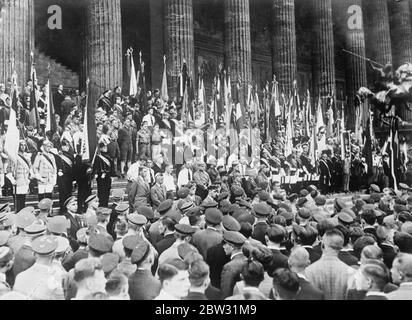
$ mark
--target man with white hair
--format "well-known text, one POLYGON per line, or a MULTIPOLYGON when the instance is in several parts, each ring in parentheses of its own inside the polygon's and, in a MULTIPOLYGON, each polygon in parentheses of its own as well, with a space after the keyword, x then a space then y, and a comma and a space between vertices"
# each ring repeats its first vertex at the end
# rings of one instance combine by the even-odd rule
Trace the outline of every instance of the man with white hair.
POLYGON ((338 229, 332 229, 334 230, 327 231, 323 237, 322 244, 322 248, 323 254, 320 260, 317 261, 306 269, 306 275, 309 281, 316 287, 323 292, 325 296, 325 300, 344 300, 347 289, 348 280, 349 276, 355 271, 350 267, 338 259, 338 253, 342 250, 344 242, 344 236, 338 229))
POLYGON ((399 289, 388 294, 387 296, 389 300, 412 300, 412 254, 399 254, 395 259, 391 271, 392 279, 394 283, 400 285, 399 289))
POLYGON ((322 291, 313 286, 308 280, 306 276, 305 270, 310 264, 309 253, 305 248, 301 247, 296 247, 292 252, 288 260, 289 266, 291 271, 295 272, 298 276, 301 290, 299 292, 295 300, 324 300, 324 296, 322 291))

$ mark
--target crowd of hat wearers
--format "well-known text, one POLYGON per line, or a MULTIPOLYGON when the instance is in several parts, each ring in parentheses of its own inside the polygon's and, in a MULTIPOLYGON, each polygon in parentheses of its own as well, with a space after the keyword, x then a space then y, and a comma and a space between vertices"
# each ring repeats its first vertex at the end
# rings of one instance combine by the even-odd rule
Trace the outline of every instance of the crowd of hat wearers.
MULTIPOLYGON (((273 197, 266 191, 259 191, 254 202, 233 191, 219 193, 214 199, 207 199, 199 204, 186 192, 180 192, 178 200, 166 199, 154 210, 149 206, 141 206, 131 212, 129 204, 120 202, 124 192, 116 192, 112 209, 97 207, 93 214, 91 207, 82 217, 71 211, 77 204, 76 196, 68 198, 64 205, 68 209, 66 215, 51 216, 53 202, 45 198, 38 204, 39 212, 32 207, 25 208, 14 215, 7 204, 0 206, 0 299, 67 300, 71 299, 90 300, 98 299, 145 300, 271 300, 275 299, 300 300, 346 299, 361 300, 412 299, 412 189, 404 185, 402 193, 372 185, 366 194, 356 195, 348 200, 337 198, 328 206, 327 199, 313 188, 302 189, 296 198, 273 197), (79 223, 75 229, 71 221, 79 223)), ((93 194, 85 202, 90 203, 98 199, 93 194)))
MULTIPOLYGON (((272 176, 279 176, 279 170, 304 169, 305 155, 300 158, 295 153, 286 159, 277 153, 278 146, 264 146, 262 167, 254 174, 245 174, 245 163, 230 155, 222 165, 215 159, 204 165, 204 151, 191 144, 186 145, 182 156, 184 165, 168 165, 174 157, 160 147, 166 137, 168 117, 177 106, 172 103, 164 104, 157 94, 147 96, 150 109, 141 111, 141 101, 127 102, 116 89, 112 97, 107 91, 99 101, 96 115, 99 150, 93 166, 82 167, 80 162, 82 98, 74 105, 68 96, 54 106, 61 106, 58 132, 52 136, 41 130, 23 126, 28 136, 19 153, 18 170, 11 170, 11 164, 3 160, 4 192, 12 191, 16 197, 14 213, 6 203, 0 209, 0 299, 66 300, 75 299, 189 300, 326 299, 411 299, 412 209, 411 188, 400 183, 400 193, 386 187, 392 183, 378 176, 367 192, 352 198, 338 197, 331 206, 325 194, 343 189, 320 171, 320 190, 303 179, 294 184, 281 184, 272 176), (111 190, 111 176, 125 176, 128 180, 127 190, 111 190), (25 195, 30 192, 39 194, 38 210, 25 206, 25 195), (51 194, 56 183, 59 187, 60 212, 56 217, 51 194), (96 178, 98 195, 93 195, 88 183, 96 178), (77 183, 77 197, 72 196, 73 181, 77 183), (114 203, 109 204, 110 192, 114 203), (33 172, 24 168, 34 166, 33 172)), ((367 182, 355 181, 354 191, 367 182)), ((326 153, 324 168, 332 168, 326 153)), ((353 161, 362 166, 361 160, 354 157, 353 161)))

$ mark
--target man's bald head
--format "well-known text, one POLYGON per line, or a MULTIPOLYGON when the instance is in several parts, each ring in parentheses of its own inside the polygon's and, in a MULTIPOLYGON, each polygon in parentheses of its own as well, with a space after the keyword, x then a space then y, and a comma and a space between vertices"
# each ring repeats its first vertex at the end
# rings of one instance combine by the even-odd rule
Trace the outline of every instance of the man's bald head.
POLYGON ((310 257, 308 252, 305 248, 301 247, 296 247, 292 252, 288 260, 291 270, 297 273, 304 271, 309 264, 310 266, 310 257))
POLYGON ((397 256, 394 261, 393 264, 392 272, 393 278, 396 278, 393 273, 393 269, 397 269, 396 270, 400 278, 400 282, 411 282, 412 280, 412 254, 410 254, 402 253, 397 256))

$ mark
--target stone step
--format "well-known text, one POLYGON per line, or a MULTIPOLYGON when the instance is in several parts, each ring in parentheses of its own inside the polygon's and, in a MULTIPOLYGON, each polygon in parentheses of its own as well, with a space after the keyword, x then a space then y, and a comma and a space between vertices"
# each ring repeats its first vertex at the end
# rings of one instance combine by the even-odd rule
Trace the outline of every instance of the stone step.
MULTIPOLYGON (((53 200, 53 210, 54 214, 58 214, 60 212, 59 195, 58 189, 59 188, 55 187, 52 200, 53 200)), ((125 190, 127 185, 127 181, 125 180, 114 179, 112 183, 112 190, 125 190)), ((26 205, 27 207, 31 206, 37 209, 38 201, 38 194, 31 194, 26 197, 26 205)), ((0 204, 9 203, 12 211, 14 211, 14 201, 13 197, 1 197, 0 204)), ((97 187, 95 182, 92 189, 92 194, 97 194, 97 187)), ((77 196, 78 193, 76 188, 71 195, 77 196)), ((114 199, 111 196, 108 203, 113 202, 114 199)))

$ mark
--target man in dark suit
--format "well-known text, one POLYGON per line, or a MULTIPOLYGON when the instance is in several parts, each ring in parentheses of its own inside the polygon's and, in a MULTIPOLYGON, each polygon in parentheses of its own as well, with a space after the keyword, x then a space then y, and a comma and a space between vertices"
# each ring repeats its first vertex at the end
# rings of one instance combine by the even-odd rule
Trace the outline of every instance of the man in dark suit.
POLYGON ((231 261, 225 265, 222 271, 221 280, 221 291, 222 301, 228 297, 233 295, 233 290, 235 285, 240 279, 240 275, 244 265, 246 261, 246 259, 242 252, 242 247, 246 240, 244 236, 238 232, 230 231, 226 231, 223 235, 224 242, 225 240, 224 249, 227 255, 230 256, 231 261))
POLYGON ((155 247, 159 255, 159 256, 166 250, 172 246, 176 240, 174 233, 175 233, 175 225, 178 223, 171 218, 166 216, 162 219, 160 226, 160 230, 163 237, 160 241, 156 243, 155 247))
POLYGON ((253 208, 254 215, 256 216, 257 220, 257 221, 254 226, 253 231, 252 238, 259 241, 263 244, 267 243, 265 242, 265 236, 269 227, 268 223, 267 225, 267 220, 270 214, 271 210, 271 208, 267 205, 263 203, 258 203, 260 204, 256 204, 253 208))
POLYGON ((167 190, 164 184, 163 185, 164 179, 163 174, 159 173, 155 176, 156 183, 151 189, 150 194, 153 207, 153 210, 156 210, 159 205, 166 200, 167 192, 167 190))
POLYGON ((206 259, 208 249, 222 242, 222 234, 217 228, 222 222, 223 215, 220 210, 212 208, 206 210, 205 217, 206 225, 206 229, 198 232, 193 235, 192 241, 194 246, 198 249, 200 254, 206 259))
POLYGON ((314 250, 313 246, 317 239, 318 235, 317 229, 313 228, 312 226, 306 225, 305 227, 301 227, 298 235, 298 239, 303 248, 305 248, 308 253, 309 253, 309 257, 310 263, 313 263, 320 259, 321 255, 318 251, 314 250))
POLYGON ((145 241, 141 241, 133 251, 131 258, 131 263, 137 266, 136 270, 129 278, 129 294, 131 300, 152 300, 159 295, 161 289, 161 285, 160 281, 156 279, 153 275, 151 271, 152 266, 155 260, 154 254, 149 244, 145 241))
POLYGON ((230 257, 226 255, 225 251, 223 247, 225 242, 222 242, 208 249, 206 259, 207 264, 210 266, 210 277, 212 286, 217 287, 215 288, 220 288, 221 280, 221 275, 224 265, 230 262, 230 257))
POLYGON ((305 271, 306 267, 310 265, 309 254, 305 248, 301 247, 297 247, 297 248, 293 250, 289 258, 288 262, 291 270, 297 274, 299 278, 300 287, 301 289, 297 295, 296 300, 324 300, 323 292, 318 289, 311 284, 307 279, 305 275, 305 271))
MULTIPOLYGON (((61 111, 61 105, 64 100, 65 96, 63 94, 63 85, 59 85, 58 88, 57 92, 53 95, 53 101, 55 109, 55 113, 61 116, 61 111)), ((63 117, 61 117, 61 121, 63 121, 62 118, 63 117)), ((60 124, 62 125, 63 124, 62 122, 60 124)))
POLYGON ((59 156, 55 156, 58 173, 57 181, 59 190, 59 194, 60 210, 63 211, 64 209, 64 202, 72 195, 73 181, 73 174, 74 158, 73 154, 69 152, 70 147, 68 142, 64 140, 61 145, 61 151, 59 156))
POLYGON ((276 269, 283 268, 288 269, 288 257, 281 252, 281 244, 285 241, 286 237, 286 230, 282 226, 278 225, 273 225, 268 229, 265 237, 268 248, 272 251, 273 255, 272 261, 268 270, 268 274, 271 276, 276 269))
POLYGON ((319 182, 319 188, 324 195, 328 194, 330 192, 330 188, 331 170, 329 167, 328 162, 328 156, 327 152, 322 152, 322 157, 319 162, 319 173, 320 177, 319 182))
POLYGON ((73 252, 77 251, 79 247, 79 245, 77 241, 77 231, 85 226, 83 222, 79 217, 77 213, 78 207, 77 202, 77 198, 73 196, 69 198, 68 198, 64 204, 64 206, 66 209, 65 217, 70 221, 70 227, 68 230, 68 238, 71 246, 73 250, 73 252))

